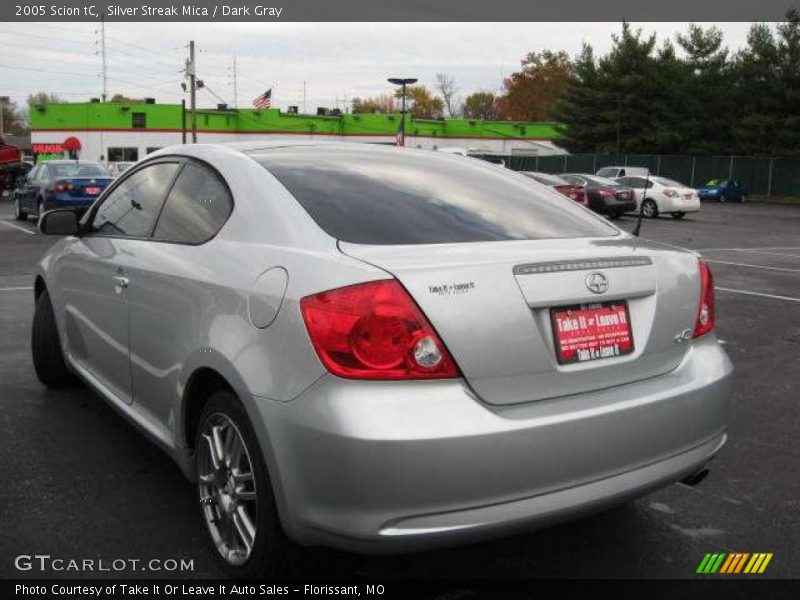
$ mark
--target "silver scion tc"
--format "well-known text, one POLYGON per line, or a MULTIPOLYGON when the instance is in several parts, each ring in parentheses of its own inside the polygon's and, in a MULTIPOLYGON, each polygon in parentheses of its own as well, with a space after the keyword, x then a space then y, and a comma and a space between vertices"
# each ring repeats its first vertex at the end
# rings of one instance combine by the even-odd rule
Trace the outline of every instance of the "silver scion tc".
POLYGON ((512 533, 618 503, 698 473, 725 443, 733 367, 715 337, 713 280, 706 264, 694 253, 635 238, 567 198, 519 174, 461 156, 367 145, 309 142, 178 146, 158 151, 122 174, 78 222, 71 209, 49 211, 39 221, 43 233, 65 234, 42 260, 35 283, 36 309, 32 335, 34 364, 41 382, 56 388, 80 378, 157 442, 197 485, 199 509, 217 556, 236 576, 277 572, 292 542, 372 552, 416 549, 512 533))

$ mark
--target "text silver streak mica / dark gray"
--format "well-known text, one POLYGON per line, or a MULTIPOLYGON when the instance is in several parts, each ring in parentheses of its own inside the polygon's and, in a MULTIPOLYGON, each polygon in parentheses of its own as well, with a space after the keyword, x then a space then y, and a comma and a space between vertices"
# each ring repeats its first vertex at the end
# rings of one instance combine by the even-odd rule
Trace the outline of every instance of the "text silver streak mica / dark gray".
MULTIPOLYGON (((702 288, 697 254, 634 238, 567 198, 523 176, 473 159, 430 152, 349 144, 257 143, 179 146, 158 151, 117 178, 85 218, 82 233, 59 240, 41 262, 35 289, 48 290, 66 363, 107 400, 154 439, 194 480, 200 470, 202 498, 230 516, 229 529, 212 529, 214 544, 236 564, 256 554, 262 530, 255 519, 273 504, 285 532, 296 542, 370 551, 406 550, 500 535, 613 504, 678 480, 700 469, 725 442, 733 368, 713 332, 677 343, 676 336, 696 326, 702 288), (320 359, 301 311, 301 300, 331 290, 385 280, 400 282, 458 367, 456 377, 430 380, 359 380, 332 375, 320 359), (625 301, 635 345, 628 354, 563 365, 557 360, 550 308, 625 301), (601 272, 607 289, 590 290, 586 276, 601 272), (195 464, 195 438, 209 443, 195 464), (233 397, 242 413, 226 411, 233 397), (202 408, 212 391, 213 412, 202 408), (239 512, 242 499, 255 503, 239 512)), ((427 346, 424 360, 438 358, 427 346)))

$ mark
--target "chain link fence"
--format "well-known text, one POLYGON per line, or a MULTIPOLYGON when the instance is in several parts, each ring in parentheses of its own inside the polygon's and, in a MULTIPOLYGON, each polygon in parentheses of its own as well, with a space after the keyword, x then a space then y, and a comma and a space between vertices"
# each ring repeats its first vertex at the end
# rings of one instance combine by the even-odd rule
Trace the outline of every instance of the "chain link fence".
POLYGON ((635 166, 648 168, 652 174, 667 177, 696 188, 714 179, 730 179, 742 181, 752 194, 771 196, 800 196, 800 159, 794 158, 747 157, 735 156, 647 155, 566 154, 564 155, 530 156, 513 155, 501 157, 511 169, 522 171, 540 171, 550 173, 574 172, 593 173, 605 166, 635 166))

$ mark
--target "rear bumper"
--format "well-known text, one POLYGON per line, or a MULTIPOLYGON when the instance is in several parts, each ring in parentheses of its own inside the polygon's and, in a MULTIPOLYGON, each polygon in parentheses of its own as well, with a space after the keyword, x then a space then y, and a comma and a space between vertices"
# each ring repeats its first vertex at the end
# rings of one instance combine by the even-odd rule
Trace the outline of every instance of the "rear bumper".
POLYGON ((405 551, 482 539, 548 524, 640 495, 693 473, 711 458, 725 442, 731 389, 732 365, 712 335, 696 341, 679 368, 666 375, 597 392, 504 407, 493 407, 480 403, 462 381, 416 382, 353 382, 325 376, 300 397, 286 403, 254 399, 263 419, 258 427, 264 447, 270 449, 282 520, 289 535, 304 545, 319 544, 366 552, 405 551))
POLYGON ((606 214, 620 214, 635 211, 637 206, 635 200, 625 201, 606 199, 604 199, 597 207, 597 211, 606 214))

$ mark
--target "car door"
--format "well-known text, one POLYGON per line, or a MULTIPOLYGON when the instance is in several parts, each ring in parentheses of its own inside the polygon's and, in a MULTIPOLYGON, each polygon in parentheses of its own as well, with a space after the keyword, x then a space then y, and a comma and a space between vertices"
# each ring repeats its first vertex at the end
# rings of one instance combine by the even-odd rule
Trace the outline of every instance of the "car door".
POLYGON ((236 320, 225 314, 208 317, 215 306, 230 306, 239 303, 238 291, 226 286, 219 272, 208 269, 207 265, 220 264, 220 250, 210 242, 227 220, 233 208, 233 199, 223 178, 209 165, 189 158, 184 164, 165 202, 154 230, 152 241, 138 251, 139 260, 130 272, 129 302, 131 369, 135 402, 138 410, 157 425, 163 426, 175 418, 175 400, 182 368, 190 356, 208 345, 206 322, 210 317, 218 320, 220 328, 230 329, 235 338, 236 320))
POLYGON ((31 213, 35 211, 35 206, 32 200, 34 196, 34 182, 39 172, 43 167, 43 165, 36 165, 28 174, 21 183, 16 193, 19 204, 25 213, 31 213))
POLYGON ((145 165, 119 181, 88 216, 88 232, 70 241, 71 246, 56 268, 60 278, 68 348, 72 358, 114 396, 129 405, 133 400, 129 354, 128 289, 129 281, 128 272, 137 263, 142 246, 147 244, 163 200, 179 169, 178 161, 163 160, 145 165))

